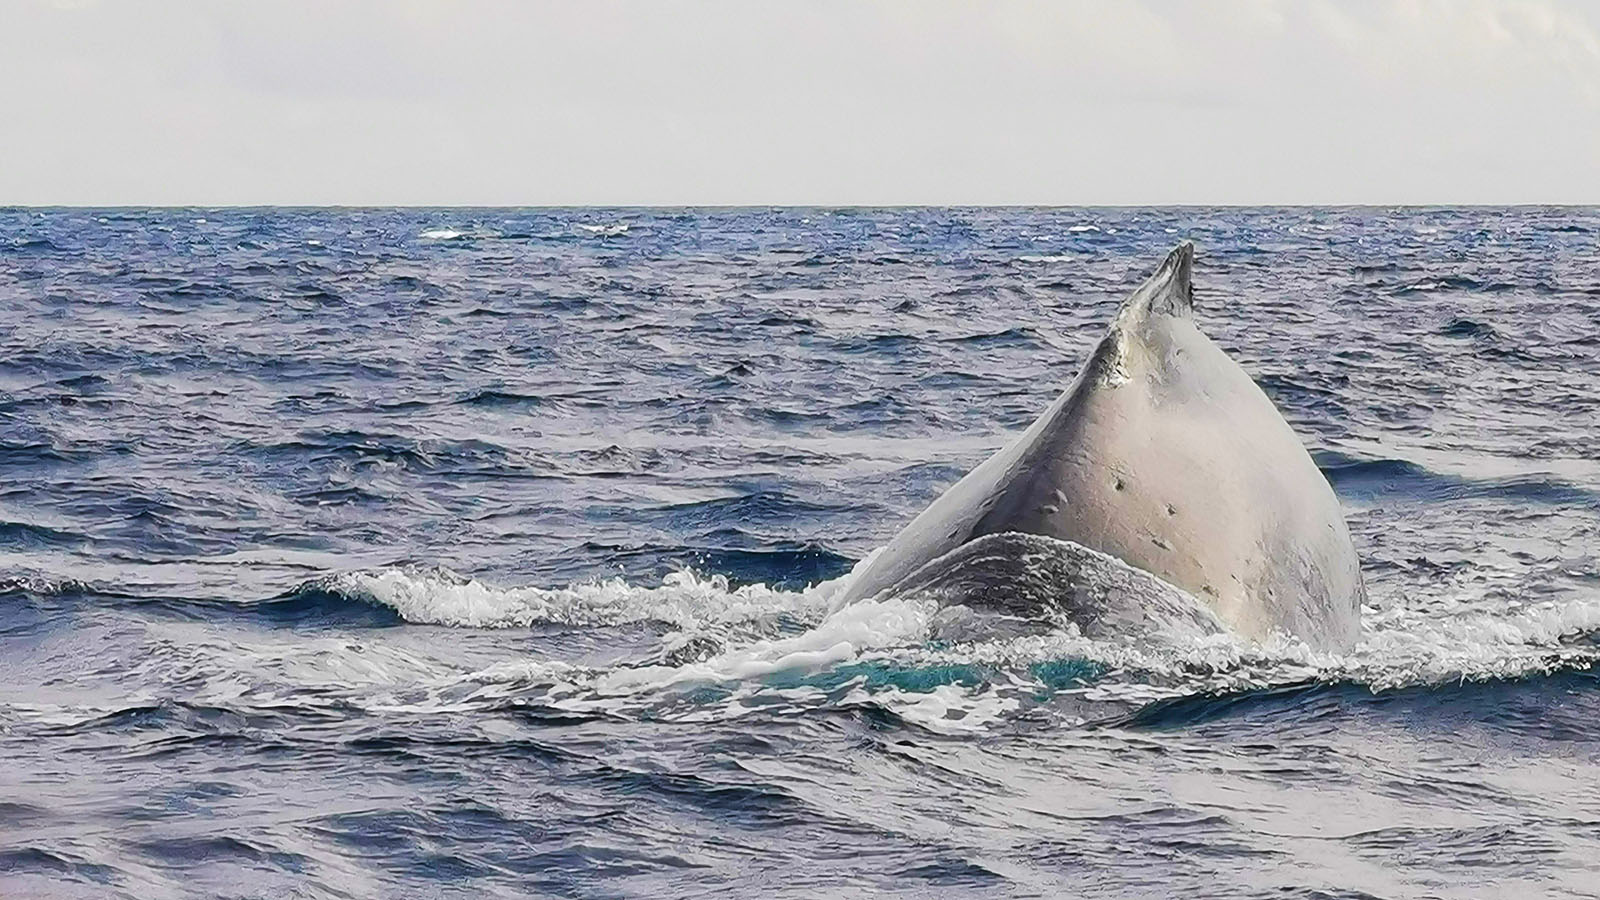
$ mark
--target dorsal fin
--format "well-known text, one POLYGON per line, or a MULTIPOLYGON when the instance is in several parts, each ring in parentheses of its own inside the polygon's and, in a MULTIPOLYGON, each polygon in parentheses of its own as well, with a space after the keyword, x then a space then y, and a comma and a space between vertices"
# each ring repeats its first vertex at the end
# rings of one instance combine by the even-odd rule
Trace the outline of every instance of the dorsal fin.
POLYGON ((1194 244, 1186 240, 1171 251, 1160 266, 1121 306, 1106 337, 1096 349, 1086 368, 1105 384, 1114 386, 1128 380, 1127 356, 1132 346, 1141 345, 1145 338, 1145 325, 1153 319, 1163 316, 1191 319, 1193 308, 1192 276, 1194 253, 1194 244))
POLYGON ((1119 321, 1132 315, 1140 317, 1159 315, 1186 317, 1192 314, 1193 306, 1192 276, 1194 256, 1194 244, 1186 240, 1171 251, 1155 272, 1134 292, 1118 315, 1119 321))

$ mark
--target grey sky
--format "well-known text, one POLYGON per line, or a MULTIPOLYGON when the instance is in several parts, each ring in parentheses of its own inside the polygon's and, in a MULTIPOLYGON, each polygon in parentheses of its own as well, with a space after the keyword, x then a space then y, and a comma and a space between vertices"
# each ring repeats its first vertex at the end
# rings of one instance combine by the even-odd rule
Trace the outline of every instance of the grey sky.
POLYGON ((163 2, 0 0, 0 70, 8 87, 0 122, 0 203, 43 204, 892 204, 1399 203, 1600 202, 1600 0, 1125 0, 1121 2, 758 2, 163 2))

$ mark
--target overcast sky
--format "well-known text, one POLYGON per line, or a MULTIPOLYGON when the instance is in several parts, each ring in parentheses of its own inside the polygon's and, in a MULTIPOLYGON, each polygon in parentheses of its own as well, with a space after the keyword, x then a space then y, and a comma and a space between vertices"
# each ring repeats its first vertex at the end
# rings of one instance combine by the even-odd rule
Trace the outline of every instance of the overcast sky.
POLYGON ((529 2, 165 2, 1 0, 0 204, 1004 204, 1600 202, 1600 0, 1107 0, 1103 2, 825 2, 529 2))

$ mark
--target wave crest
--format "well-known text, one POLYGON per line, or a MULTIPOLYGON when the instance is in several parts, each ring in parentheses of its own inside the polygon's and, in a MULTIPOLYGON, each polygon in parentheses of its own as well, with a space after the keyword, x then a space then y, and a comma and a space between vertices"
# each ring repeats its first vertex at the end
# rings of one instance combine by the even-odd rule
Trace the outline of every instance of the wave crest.
POLYGON ((658 587, 636 587, 619 578, 585 582, 558 589, 531 587, 498 588, 439 566, 341 573, 311 582, 306 588, 387 607, 409 623, 479 628, 511 628, 547 624, 577 626, 607 626, 643 622, 657 622, 685 628, 751 620, 777 612, 816 613, 825 609, 833 587, 825 584, 804 592, 781 591, 759 583, 732 588, 724 575, 700 575, 688 570, 668 574, 658 587))

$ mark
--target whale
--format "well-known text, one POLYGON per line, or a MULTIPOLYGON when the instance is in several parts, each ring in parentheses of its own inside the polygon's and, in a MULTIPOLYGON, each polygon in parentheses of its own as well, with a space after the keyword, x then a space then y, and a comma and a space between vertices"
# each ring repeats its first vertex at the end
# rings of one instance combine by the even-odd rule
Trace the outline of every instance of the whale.
POLYGON ((1344 651, 1355 643, 1366 593, 1359 561, 1336 495, 1291 427, 1250 375, 1202 332, 1194 319, 1194 244, 1185 241, 1126 299, 1077 376, 1025 431, 954 484, 857 569, 839 597, 842 603, 887 595, 932 597, 938 602, 1068 619, 1089 635, 1173 629, 1191 635, 1224 631, 1260 643, 1282 634, 1319 651, 1344 651))

